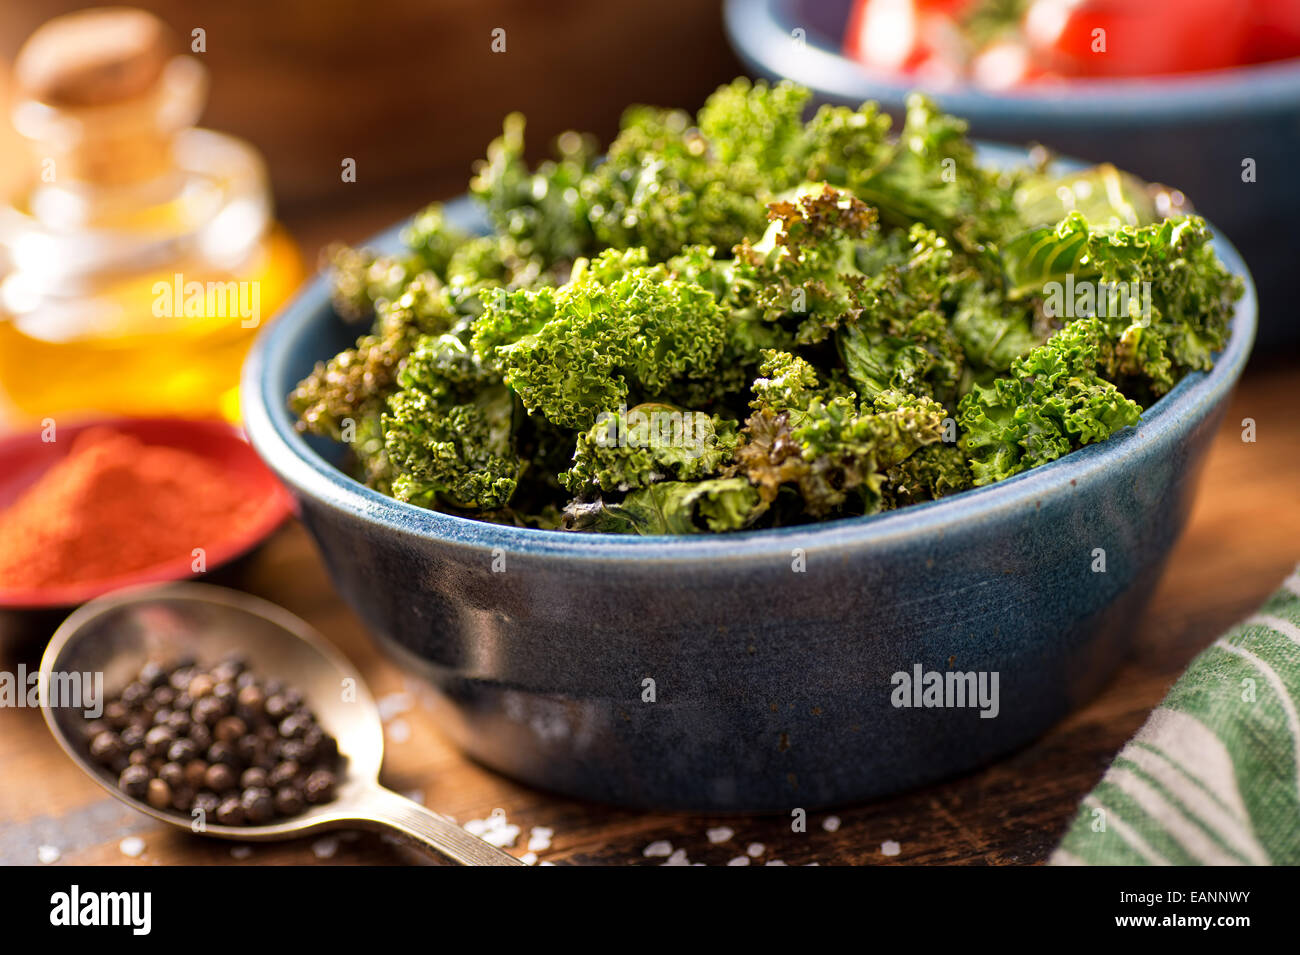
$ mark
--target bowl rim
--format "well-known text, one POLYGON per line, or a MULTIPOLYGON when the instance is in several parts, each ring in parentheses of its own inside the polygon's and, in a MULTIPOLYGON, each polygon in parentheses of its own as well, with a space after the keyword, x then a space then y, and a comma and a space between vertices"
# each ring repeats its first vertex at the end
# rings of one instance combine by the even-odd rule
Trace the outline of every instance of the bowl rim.
MULTIPOLYGON (((1244 292, 1234 311, 1229 339, 1210 372, 1191 372, 1143 413, 1138 425, 997 483, 892 511, 800 525, 714 534, 641 536, 548 530, 491 523, 431 510, 396 500, 363 485, 316 453, 293 425, 284 395, 274 392, 271 370, 283 364, 302 331, 330 311, 326 276, 315 276, 258 336, 244 366, 240 391, 244 423, 251 445, 290 490, 351 518, 384 527, 397 535, 471 550, 606 561, 619 559, 679 564, 690 561, 789 559, 794 549, 822 552, 873 545, 939 532, 955 522, 982 522, 1077 492, 1086 484, 1104 481, 1109 468, 1162 440, 1168 441, 1228 397, 1246 364, 1256 332, 1258 306, 1253 280, 1242 257, 1227 239, 1215 232, 1214 249, 1226 266, 1243 280, 1244 292)), ((1025 149, 980 141, 981 151, 1024 160, 1025 149)), ((362 243, 379 248, 395 244, 405 221, 362 243)), ((464 215, 470 204, 466 196, 444 204, 449 219, 464 215)))
MULTIPOLYGON (((928 90, 946 110, 976 122, 1025 122, 1055 119, 1076 124, 1091 122, 1159 124, 1163 122, 1204 121, 1208 114, 1228 114, 1234 118, 1296 108, 1300 103, 1300 57, 1222 69, 1145 77, 1081 78, 1058 84, 994 91, 966 84, 949 89, 928 90)), ((807 37, 801 45, 793 43, 782 0, 724 0, 724 26, 734 51, 752 69, 771 78, 786 77, 825 97, 856 102, 874 99, 889 107, 900 106, 917 82, 874 71, 853 61, 834 48, 807 37)))

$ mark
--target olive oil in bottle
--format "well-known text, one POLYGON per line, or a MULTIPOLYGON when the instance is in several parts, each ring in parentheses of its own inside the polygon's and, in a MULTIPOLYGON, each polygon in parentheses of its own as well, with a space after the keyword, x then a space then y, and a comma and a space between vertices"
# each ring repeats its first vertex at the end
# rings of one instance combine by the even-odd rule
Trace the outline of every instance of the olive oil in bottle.
POLYGON ((153 15, 130 8, 108 8, 60 16, 36 30, 14 64, 13 124, 32 147, 30 182, 0 207, 0 422, 13 426, 59 415, 121 414, 237 417, 238 372, 253 337, 303 277, 297 247, 274 222, 264 165, 251 146, 231 136, 193 127, 205 102, 207 72, 193 56, 181 55, 175 35, 153 15))

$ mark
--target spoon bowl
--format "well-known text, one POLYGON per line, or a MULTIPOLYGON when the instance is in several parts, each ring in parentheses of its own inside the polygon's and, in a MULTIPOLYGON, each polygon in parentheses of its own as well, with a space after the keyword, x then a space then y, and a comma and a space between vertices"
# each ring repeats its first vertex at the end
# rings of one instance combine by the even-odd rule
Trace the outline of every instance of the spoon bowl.
POLYGON ((383 729, 378 707, 359 673, 308 624, 280 607, 249 595, 205 584, 179 583, 121 590, 88 603, 72 614, 55 632, 42 659, 39 680, 40 706, 49 728, 68 756, 117 799, 161 822, 208 836, 246 841, 278 840, 335 828, 363 828, 396 833, 423 850, 461 864, 522 865, 515 857, 465 832, 455 822, 381 786, 378 780, 383 754, 383 729), (81 729, 88 713, 127 683, 148 659, 163 661, 186 656, 210 662, 232 654, 241 655, 255 672, 294 685, 313 709, 321 726, 337 740, 340 756, 336 796, 331 802, 309 807, 300 814, 265 825, 231 826, 198 822, 178 812, 157 809, 124 793, 89 757, 81 729), (99 698, 62 692, 68 687, 88 684, 103 691, 99 698), (80 684, 69 676, 82 674, 80 684))

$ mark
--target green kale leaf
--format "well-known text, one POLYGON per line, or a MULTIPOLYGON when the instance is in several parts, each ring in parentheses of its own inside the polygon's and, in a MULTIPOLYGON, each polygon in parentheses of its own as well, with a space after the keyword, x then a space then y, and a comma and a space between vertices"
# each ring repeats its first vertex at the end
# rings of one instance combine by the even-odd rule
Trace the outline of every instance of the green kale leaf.
POLYGON ((1053 460, 1082 445, 1103 440, 1121 428, 1138 423, 1142 408, 1097 372, 1105 330, 1098 319, 1078 319, 1065 327, 1041 346, 1013 362, 1010 375, 985 386, 976 385, 959 405, 959 422, 975 485, 987 485, 1053 460))
POLYGON ((572 467, 560 476, 561 483, 576 495, 592 489, 625 491, 665 480, 696 481, 715 474, 730 460, 739 440, 737 422, 660 403, 644 403, 615 414, 601 416, 592 428, 579 434, 572 467))

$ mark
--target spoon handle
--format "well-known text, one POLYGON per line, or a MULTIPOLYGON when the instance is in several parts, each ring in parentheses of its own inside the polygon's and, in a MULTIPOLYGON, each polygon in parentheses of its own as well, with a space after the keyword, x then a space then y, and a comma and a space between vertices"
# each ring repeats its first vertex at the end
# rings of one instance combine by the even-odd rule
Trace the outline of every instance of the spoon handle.
POLYGON ((382 787, 367 793, 358 808, 359 821, 376 823, 387 829, 401 834, 406 840, 427 853, 463 865, 521 866, 526 864, 510 854, 470 834, 449 818, 435 813, 413 801, 382 787))

